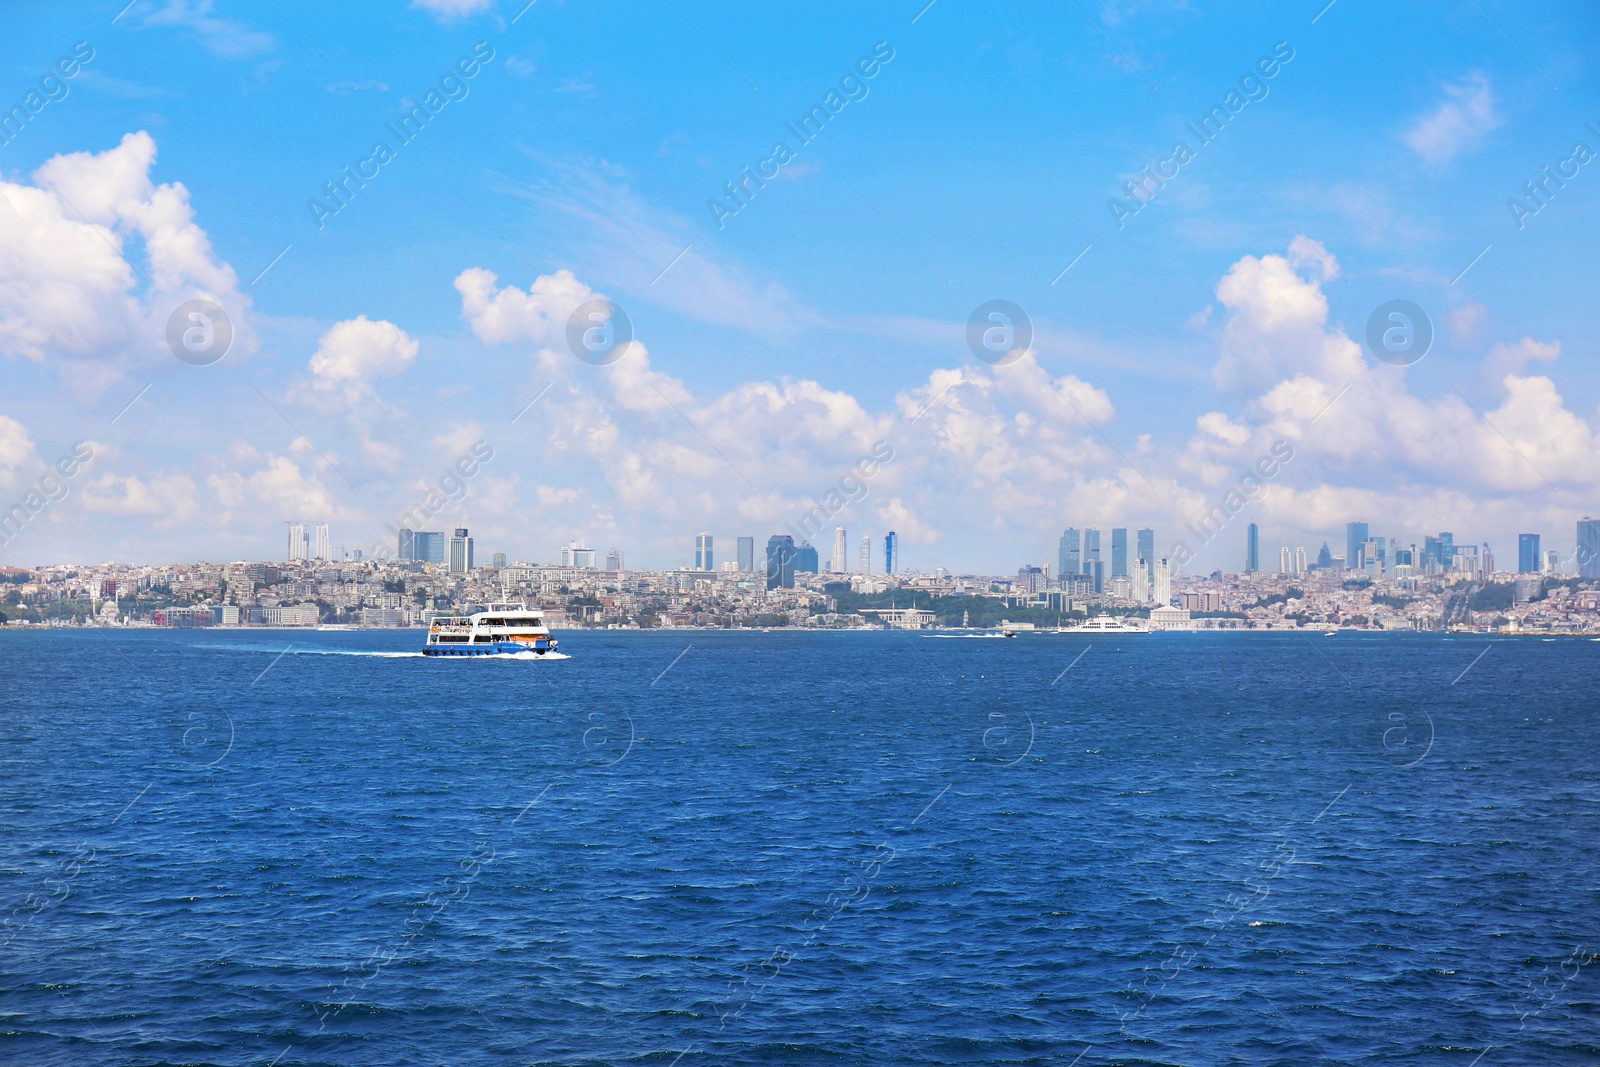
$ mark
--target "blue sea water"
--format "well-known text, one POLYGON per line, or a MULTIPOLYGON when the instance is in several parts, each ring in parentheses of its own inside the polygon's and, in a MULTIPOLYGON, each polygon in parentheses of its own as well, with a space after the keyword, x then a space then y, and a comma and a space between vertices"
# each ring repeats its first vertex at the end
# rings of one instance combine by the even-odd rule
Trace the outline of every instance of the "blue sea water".
POLYGON ((1428 635, 1158 635, 947 640, 902 633, 563 632, 564 662, 421 660, 414 633, 0 632, 0 1062, 7 1064, 1060 1064, 1592 1065, 1600 1061, 1600 642, 1428 635))

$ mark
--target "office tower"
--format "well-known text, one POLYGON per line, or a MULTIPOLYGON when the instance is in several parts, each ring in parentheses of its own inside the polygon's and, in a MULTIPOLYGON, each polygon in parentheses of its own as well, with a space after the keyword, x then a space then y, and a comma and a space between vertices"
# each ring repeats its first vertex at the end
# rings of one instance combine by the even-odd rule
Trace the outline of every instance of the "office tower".
POLYGON ((703 532, 696 536, 695 544, 694 571, 714 571, 713 550, 713 536, 707 532, 703 532))
POLYGON ((1137 531, 1136 538, 1136 551, 1138 559, 1143 561, 1147 571, 1147 584, 1153 576, 1153 566, 1155 558, 1154 529, 1150 528, 1145 528, 1137 531))
POLYGON ((573 566, 586 569, 596 569, 597 550, 587 547, 581 543, 573 550, 573 566))
POLYGON ((1453 532, 1441 532, 1438 537, 1441 544, 1441 558, 1443 569, 1448 570, 1453 568, 1456 551, 1453 542, 1453 532))
POLYGON ((1526 574, 1540 572, 1540 534, 1519 534, 1518 572, 1526 574))
POLYGON ((1483 543, 1480 557, 1481 574, 1486 578, 1495 571, 1494 557, 1488 543, 1483 543))
POLYGON ((1543 553, 1542 566, 1542 573, 1555 574, 1560 572, 1560 557, 1559 552, 1552 550, 1547 550, 1543 553))
POLYGON ((1066 528, 1061 536, 1058 548, 1058 577, 1065 577, 1082 573, 1082 552, 1080 531, 1075 528, 1066 528))
POLYGON ((415 536, 412 530, 402 527, 398 532, 397 556, 399 560, 407 561, 416 559, 415 548, 415 536))
POLYGON ((453 574, 465 574, 473 568, 473 541, 467 528, 455 528, 454 533, 449 542, 449 572, 453 574))
POLYGON ((816 549, 807 542, 803 543, 795 548, 794 555, 794 573, 807 573, 816 574, 820 573, 819 557, 816 549))
POLYGON ((1103 562, 1097 558, 1084 561, 1084 574, 1089 578, 1092 591, 1097 594, 1105 592, 1105 571, 1103 562))
POLYGON ((420 561, 434 563, 443 563, 445 559, 445 538, 443 532, 416 531, 413 536, 414 540, 414 558, 420 561))
POLYGON ((742 536, 737 538, 737 560, 739 571, 747 573, 754 572, 755 550, 755 539, 751 536, 742 536))
POLYGON ((1083 573, 1089 573, 1088 564, 1092 561, 1101 561, 1101 544, 1100 531, 1096 529, 1084 529, 1083 534, 1083 558, 1084 568, 1083 573))
MULTIPOLYGON (((613 573, 623 570, 623 554, 617 547, 613 546, 608 550, 605 559, 605 571, 613 573)), ((750 539, 740 538, 741 541, 750 539)))
POLYGON ((848 549, 846 527, 842 526, 836 526, 833 551, 832 570, 838 573, 849 573, 848 558, 848 549))
POLYGON ((504 569, 507 564, 507 557, 505 553, 501 552, 497 552, 492 554, 492 566, 496 569, 504 569))
POLYGON ((1171 575, 1169 561, 1161 558, 1155 565, 1154 578, 1153 601, 1159 606, 1170 606, 1171 596, 1171 575))
POLYGON ((1415 566, 1415 548, 1407 549, 1392 547, 1391 552, 1393 566, 1415 566))
POLYGON ((1140 603, 1149 603, 1151 589, 1150 574, 1150 561, 1141 557, 1136 561, 1132 574, 1132 599, 1140 603))
POLYGON ((1126 528, 1113 528, 1111 534, 1111 577, 1126 577, 1128 573, 1128 532, 1126 528))
POLYGON ((1259 570, 1259 532, 1257 524, 1251 522, 1247 528, 1247 539, 1245 569, 1248 574, 1259 570))
POLYGON ((1280 548, 1280 573, 1285 574, 1290 574, 1294 573, 1292 569, 1292 561, 1291 550, 1287 545, 1280 548))
POLYGON ((1369 525, 1365 522, 1352 522, 1347 524, 1347 544, 1345 558, 1345 566, 1347 570, 1354 571, 1364 569, 1363 549, 1370 536, 1369 525))
POLYGON ((872 539, 868 536, 864 536, 861 540, 859 547, 859 574, 868 575, 872 574, 871 560, 872 539))
POLYGON ((1328 543, 1324 542, 1319 552, 1317 560, 1317 566, 1319 570, 1325 570, 1331 568, 1333 560, 1328 543))
POLYGON ((290 530, 287 549, 283 557, 291 563, 295 560, 304 560, 306 556, 306 523, 284 523, 290 530))
POLYGON ((885 537, 885 575, 892 575, 896 574, 898 541, 896 531, 889 531, 885 537))
POLYGON ((771 590, 777 588, 794 588, 794 563, 795 549, 793 538, 788 535, 774 535, 769 538, 766 553, 766 589, 771 590))
POLYGON ((331 538, 328 524, 324 522, 315 523, 315 534, 313 546, 312 557, 321 560, 332 560, 331 538))
POLYGON ((1307 573, 1307 558, 1305 549, 1302 545, 1295 548, 1294 569, 1294 573, 1299 574, 1303 574, 1307 573))

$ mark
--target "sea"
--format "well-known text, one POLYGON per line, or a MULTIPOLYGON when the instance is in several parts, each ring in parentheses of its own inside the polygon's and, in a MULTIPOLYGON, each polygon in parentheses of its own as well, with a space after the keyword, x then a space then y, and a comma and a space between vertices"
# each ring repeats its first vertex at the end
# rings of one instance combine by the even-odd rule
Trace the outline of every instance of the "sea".
POLYGON ((418 632, 62 630, 0 633, 0 1063, 8 1065, 969 1065, 1595 1065, 1600 1057, 1600 643, 1590 639, 1377 633, 942 636, 913 632, 561 631, 562 660, 424 660, 418 632))

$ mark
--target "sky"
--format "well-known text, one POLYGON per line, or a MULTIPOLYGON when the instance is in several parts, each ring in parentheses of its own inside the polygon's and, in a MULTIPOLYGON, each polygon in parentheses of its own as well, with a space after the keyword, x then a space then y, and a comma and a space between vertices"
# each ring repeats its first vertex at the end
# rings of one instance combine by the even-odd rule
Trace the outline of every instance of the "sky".
POLYGON ((1195 0, 729 5, 702 0, 342 2, 179 0, 46 4, 0 3, 0 506, 11 508, 0 564, 282 559, 285 521, 328 522, 342 550, 393 548, 392 527, 471 528, 479 556, 553 563, 566 542, 621 548, 630 567, 682 566, 704 530, 730 560, 735 537, 811 531, 825 560, 841 524, 851 543, 897 531, 903 566, 983 574, 1054 562, 1063 527, 1154 527, 1159 550, 1192 574, 1243 567, 1246 523, 1258 523, 1266 568, 1283 545, 1341 549, 1348 520, 1406 544, 1443 529, 1512 560, 1522 531, 1570 557, 1577 518, 1600 513, 1600 320, 1594 299, 1600 215, 1600 9, 1589 3, 1429 0, 1204 4, 1195 0))

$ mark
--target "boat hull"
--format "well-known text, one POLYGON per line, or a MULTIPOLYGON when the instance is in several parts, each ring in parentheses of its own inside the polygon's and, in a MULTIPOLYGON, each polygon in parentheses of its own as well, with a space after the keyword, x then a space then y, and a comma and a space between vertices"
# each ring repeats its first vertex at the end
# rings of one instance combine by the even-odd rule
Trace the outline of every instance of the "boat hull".
POLYGON ((456 658, 507 655, 528 655, 541 656, 554 651, 554 642, 527 643, 514 641, 498 641, 488 644, 428 645, 423 648, 424 657, 456 658))

